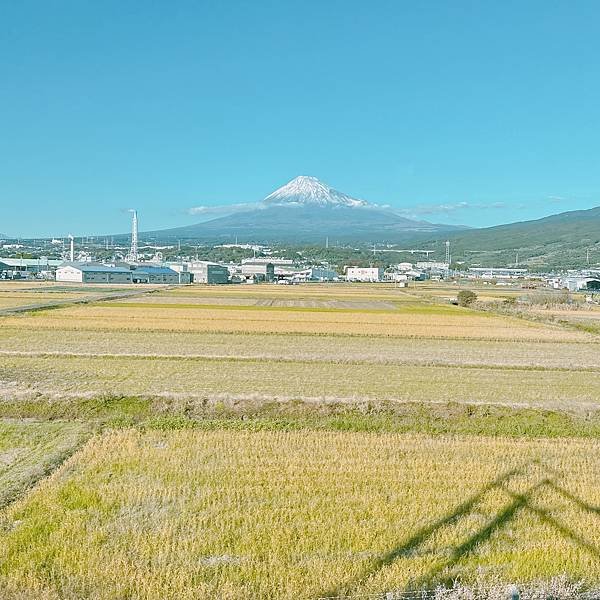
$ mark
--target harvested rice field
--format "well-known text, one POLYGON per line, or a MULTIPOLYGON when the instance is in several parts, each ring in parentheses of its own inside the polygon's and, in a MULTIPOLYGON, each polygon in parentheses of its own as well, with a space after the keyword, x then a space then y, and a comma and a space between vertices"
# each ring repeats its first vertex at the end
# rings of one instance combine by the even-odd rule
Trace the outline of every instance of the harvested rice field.
POLYGON ((301 400, 350 403, 357 400, 431 403, 452 402, 501 404, 581 411, 597 410, 600 385, 600 369, 557 369, 444 365, 440 366, 341 363, 322 360, 311 361, 202 358, 153 358, 121 356, 12 356, 3 356, 0 374, 0 389, 0 400, 17 396, 40 398, 110 396, 156 397, 201 399, 211 397, 240 401, 256 398, 281 402, 301 400))
POLYGON ((482 313, 449 305, 413 304, 391 310, 281 307, 210 305, 170 305, 134 302, 107 301, 95 304, 72 306, 46 313, 36 313, 21 317, 6 317, 2 324, 7 327, 23 326, 34 329, 71 330, 102 330, 196 332, 305 334, 343 336, 351 335, 408 338, 511 340, 520 341, 585 341, 590 339, 586 333, 489 313, 482 313))
POLYGON ((452 289, 428 284, 404 290, 385 285, 209 286, 107 288, 3 283, 0 287, 0 597, 8 599, 217 598, 314 599, 325 596, 351 598, 458 583, 526 585, 560 576, 600 589, 600 338, 596 331, 549 319, 452 306, 452 289), (68 304, 17 314, 2 313, 2 302, 47 303, 63 298, 68 304))
POLYGON ((154 598, 315 598, 341 593, 354 595, 434 586, 459 578, 466 583, 476 580, 532 581, 567 571, 575 578, 600 579, 599 546, 600 464, 598 443, 533 440, 517 442, 474 437, 463 439, 409 435, 381 435, 316 432, 154 432, 118 431, 96 437, 45 482, 2 514, 0 538, 0 589, 33 597, 154 598))
POLYGON ((0 329, 0 355, 35 356, 50 354, 63 355, 119 356, 225 358, 249 358, 279 360, 311 360, 413 365, 473 365, 586 369, 600 367, 599 344, 589 336, 574 342, 469 340, 458 339, 404 338, 385 336, 342 336, 299 334, 264 334, 144 331, 112 331, 100 328, 95 330, 63 330, 58 337, 53 329, 25 330, 20 327, 6 326, 0 329))

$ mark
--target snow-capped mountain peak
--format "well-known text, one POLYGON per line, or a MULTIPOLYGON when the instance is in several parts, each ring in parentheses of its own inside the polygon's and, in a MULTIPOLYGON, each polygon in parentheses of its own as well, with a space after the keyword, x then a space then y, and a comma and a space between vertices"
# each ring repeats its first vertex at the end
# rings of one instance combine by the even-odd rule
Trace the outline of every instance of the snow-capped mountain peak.
POLYGON ((267 206, 280 205, 307 205, 327 207, 354 207, 371 206, 366 201, 353 198, 328 186, 315 177, 307 176, 298 176, 283 186, 277 189, 263 200, 263 204, 267 206))

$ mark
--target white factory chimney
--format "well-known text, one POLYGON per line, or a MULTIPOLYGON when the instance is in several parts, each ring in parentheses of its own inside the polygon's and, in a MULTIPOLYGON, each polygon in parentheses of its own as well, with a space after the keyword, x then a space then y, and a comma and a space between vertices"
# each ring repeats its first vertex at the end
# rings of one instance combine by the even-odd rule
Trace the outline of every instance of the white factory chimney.
POLYGON ((69 233, 68 238, 70 241, 70 249, 69 258, 70 262, 74 262, 74 237, 70 234, 69 233))
POLYGON ((129 209, 132 214, 132 225, 131 242, 131 246, 128 258, 129 261, 134 263, 138 261, 138 226, 137 211, 134 209, 129 209))

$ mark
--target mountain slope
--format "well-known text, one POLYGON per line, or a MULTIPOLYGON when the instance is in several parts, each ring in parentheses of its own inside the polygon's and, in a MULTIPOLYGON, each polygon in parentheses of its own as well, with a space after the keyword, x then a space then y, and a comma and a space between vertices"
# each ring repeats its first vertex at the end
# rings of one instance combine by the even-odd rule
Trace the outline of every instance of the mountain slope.
MULTIPOLYGON (((525 221, 481 229, 476 229, 450 233, 447 237, 451 240, 453 257, 457 260, 466 260, 471 263, 479 263, 486 266, 508 264, 516 262, 516 254, 519 253, 519 262, 526 266, 573 267, 587 265, 587 252, 590 251, 590 264, 600 263, 600 207, 590 209, 566 212, 531 221, 525 221)), ((439 246, 442 240, 438 236, 422 244, 428 247, 439 246)))
POLYGON ((180 239, 185 240, 220 241, 238 239, 238 241, 304 243, 323 242, 327 236, 333 241, 346 242, 387 242, 400 241, 416 235, 430 235, 435 232, 456 229, 421 221, 414 221, 396 214, 389 208, 379 206, 351 197, 328 186, 314 177, 300 176, 275 191, 251 209, 193 225, 172 229, 146 233, 143 237, 164 240, 180 239))

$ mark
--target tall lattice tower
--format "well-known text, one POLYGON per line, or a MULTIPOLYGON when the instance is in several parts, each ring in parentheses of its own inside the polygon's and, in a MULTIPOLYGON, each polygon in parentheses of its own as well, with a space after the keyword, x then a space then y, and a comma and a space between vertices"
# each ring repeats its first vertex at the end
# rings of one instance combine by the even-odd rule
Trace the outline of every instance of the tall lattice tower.
POLYGON ((449 266, 451 262, 450 246, 450 242, 448 239, 445 243, 446 250, 445 257, 445 261, 448 266, 449 266))
POLYGON ((132 217, 131 247, 127 260, 130 262, 138 262, 138 223, 137 212, 135 209, 131 209, 132 217))

